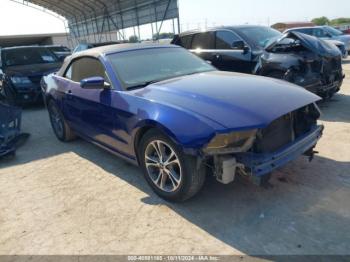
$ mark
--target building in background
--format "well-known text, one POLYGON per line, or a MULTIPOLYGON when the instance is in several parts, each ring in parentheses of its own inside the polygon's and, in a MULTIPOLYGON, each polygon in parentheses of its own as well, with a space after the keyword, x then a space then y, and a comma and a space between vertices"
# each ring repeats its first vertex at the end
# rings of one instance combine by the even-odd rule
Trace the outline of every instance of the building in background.
POLYGON ((0 36, 0 47, 4 48, 5 47, 23 46, 34 45, 58 45, 69 46, 68 42, 68 38, 66 33, 56 33, 54 34, 39 34, 17 35, 12 35, 0 36))
POLYGON ((298 27, 306 27, 315 26, 315 24, 311 22, 278 22, 280 23, 273 24, 271 27, 281 32, 283 32, 288 29, 298 27))

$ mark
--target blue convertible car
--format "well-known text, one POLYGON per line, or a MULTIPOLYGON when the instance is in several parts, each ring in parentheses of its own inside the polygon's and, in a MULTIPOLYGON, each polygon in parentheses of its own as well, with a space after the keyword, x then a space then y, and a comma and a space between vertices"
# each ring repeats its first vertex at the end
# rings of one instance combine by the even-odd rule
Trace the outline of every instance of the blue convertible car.
POLYGON ((255 76, 217 71, 214 67, 182 48, 174 46, 123 44, 92 49, 78 53, 67 59, 59 72, 45 77, 42 82, 45 98, 54 132, 61 141, 69 141, 79 136, 143 168, 146 180, 157 194, 170 201, 183 201, 195 195, 203 185, 207 173, 213 174, 217 180, 225 184, 232 182, 239 175, 246 176, 257 183, 273 171, 301 155, 312 157, 314 153, 314 148, 324 128, 316 123, 321 114, 316 104, 319 97, 292 84, 278 80, 255 76))

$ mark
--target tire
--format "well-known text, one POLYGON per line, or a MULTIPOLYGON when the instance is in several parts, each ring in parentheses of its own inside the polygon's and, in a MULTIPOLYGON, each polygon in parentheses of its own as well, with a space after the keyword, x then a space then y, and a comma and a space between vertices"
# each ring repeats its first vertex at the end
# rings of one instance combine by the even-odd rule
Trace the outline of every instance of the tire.
POLYGON ((138 155, 140 164, 146 180, 156 194, 167 201, 178 202, 182 202, 191 198, 199 192, 204 183, 206 174, 204 164, 197 168, 197 161, 195 157, 184 154, 180 148, 166 136, 154 129, 147 132, 143 137, 140 142, 138 155), (161 161, 157 152, 162 152, 159 154, 163 155, 163 159, 161 161))
POLYGON ((71 141, 77 138, 73 131, 69 126, 64 118, 64 117, 60 110, 57 106, 55 102, 51 99, 48 104, 48 110, 50 118, 51 125, 56 136, 60 141, 67 142, 71 141))

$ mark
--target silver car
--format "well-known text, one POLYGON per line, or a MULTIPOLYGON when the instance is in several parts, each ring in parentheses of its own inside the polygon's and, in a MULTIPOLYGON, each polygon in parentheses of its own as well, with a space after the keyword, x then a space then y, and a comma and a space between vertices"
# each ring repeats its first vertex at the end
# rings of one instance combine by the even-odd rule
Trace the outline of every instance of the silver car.
POLYGON ((295 31, 310 35, 326 40, 335 40, 344 43, 346 51, 349 53, 350 51, 350 35, 347 35, 340 31, 330 26, 315 26, 317 27, 312 27, 292 28, 287 30, 286 32, 291 31, 295 31))

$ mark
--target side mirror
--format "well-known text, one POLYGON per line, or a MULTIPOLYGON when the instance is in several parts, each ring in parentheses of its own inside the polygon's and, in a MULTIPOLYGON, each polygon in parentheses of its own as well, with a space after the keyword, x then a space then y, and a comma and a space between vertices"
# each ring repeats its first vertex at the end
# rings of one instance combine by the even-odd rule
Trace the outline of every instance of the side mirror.
POLYGON ((103 77, 89 77, 91 78, 86 78, 82 80, 81 79, 80 85, 82 88, 87 89, 109 89, 110 87, 111 86, 107 83, 105 83, 105 81, 103 77))
POLYGON ((246 46, 244 42, 245 41, 238 40, 240 41, 234 41, 232 44, 232 49, 239 50, 244 50, 245 46, 246 46))

